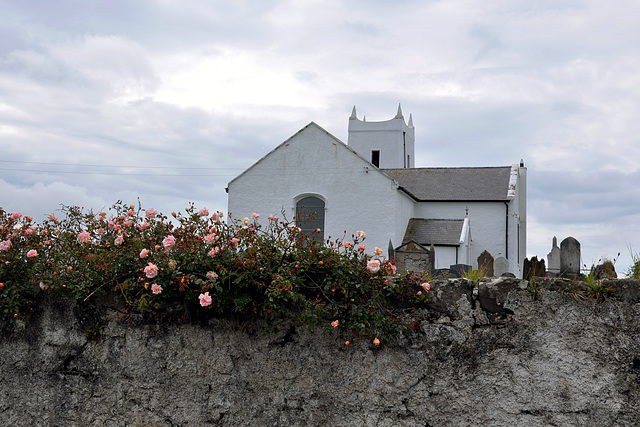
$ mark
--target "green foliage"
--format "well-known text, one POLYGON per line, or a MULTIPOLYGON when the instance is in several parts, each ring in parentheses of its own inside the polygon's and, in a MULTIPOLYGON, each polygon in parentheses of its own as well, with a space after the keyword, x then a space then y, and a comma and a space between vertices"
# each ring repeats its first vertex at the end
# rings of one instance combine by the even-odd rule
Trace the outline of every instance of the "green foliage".
POLYGON ((479 283, 482 278, 486 277, 486 270, 484 269, 476 270, 478 269, 470 269, 462 273, 462 277, 467 279, 471 281, 471 282, 474 286, 479 284, 479 283))
POLYGON ((629 247, 629 250, 631 255, 632 263, 628 271, 627 272, 627 277, 632 279, 636 279, 640 280, 640 254, 638 253, 634 253, 631 247, 629 247))
MULTIPOLYGON (((372 257, 365 254, 364 233, 359 232, 350 239, 327 239, 324 243, 314 236, 305 234, 295 224, 270 216, 266 226, 258 223, 257 216, 225 222, 219 212, 209 215, 205 208, 197 212, 193 205, 178 213, 165 216, 154 211, 118 202, 106 212, 95 213, 76 207, 62 207, 64 217, 60 220, 53 215, 38 226, 29 218, 0 211, 0 319, 11 320, 28 315, 35 303, 38 293, 45 292, 55 296, 70 296, 80 304, 101 293, 117 292, 125 303, 122 317, 140 313, 161 319, 174 316, 178 307, 188 319, 224 316, 264 319, 274 328, 283 321, 292 320, 311 329, 319 327, 330 329, 331 323, 337 321, 337 328, 349 339, 379 340, 380 344, 388 343, 404 333, 407 327, 398 315, 399 306, 409 304, 419 307, 428 304, 430 300, 426 287, 420 285, 426 278, 412 274, 396 275, 394 264, 378 255, 372 257)), ((90 332, 91 338, 98 338, 100 330, 90 332)))
POLYGON ((539 300, 542 298, 542 294, 541 290, 543 289, 543 285, 537 285, 533 278, 530 278, 528 284, 527 295, 531 296, 532 300, 539 300))
POLYGON ((615 290, 604 285, 603 280, 597 280, 594 271, 593 271, 583 280, 582 284, 588 288, 586 292, 586 298, 593 298, 597 300, 608 300, 608 295, 615 290))

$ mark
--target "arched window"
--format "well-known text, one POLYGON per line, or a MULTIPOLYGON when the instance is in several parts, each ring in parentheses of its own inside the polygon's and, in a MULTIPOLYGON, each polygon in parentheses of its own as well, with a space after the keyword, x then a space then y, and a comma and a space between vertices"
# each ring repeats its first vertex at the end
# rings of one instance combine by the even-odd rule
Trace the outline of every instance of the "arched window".
POLYGON ((324 215, 325 205, 324 201, 316 197, 309 196, 303 198, 296 203, 296 222, 305 234, 324 240, 324 215), (314 232, 319 228, 321 232, 314 232))

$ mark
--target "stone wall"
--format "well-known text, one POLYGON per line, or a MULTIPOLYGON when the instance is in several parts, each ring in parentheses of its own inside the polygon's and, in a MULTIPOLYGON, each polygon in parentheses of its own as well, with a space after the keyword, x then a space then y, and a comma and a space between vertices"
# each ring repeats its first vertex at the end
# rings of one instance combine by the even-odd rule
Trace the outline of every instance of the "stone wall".
POLYGON ((196 324, 153 324, 140 319, 129 322, 117 319, 118 309, 108 302, 76 308, 62 302, 42 301, 29 324, 3 330, 0 343, 0 424, 4 426, 467 426, 633 426, 640 417, 640 281, 608 282, 617 292, 606 302, 584 299, 584 293, 561 293, 575 288, 566 280, 546 280, 539 301, 527 294, 527 282, 503 278, 486 280, 473 289, 465 278, 433 283, 433 303, 430 309, 406 314, 416 319, 410 336, 393 346, 377 350, 368 341, 346 345, 335 330, 313 333, 288 327, 270 335, 261 334, 261 326, 216 319, 196 324), (96 332, 97 340, 87 339, 86 331, 96 332))

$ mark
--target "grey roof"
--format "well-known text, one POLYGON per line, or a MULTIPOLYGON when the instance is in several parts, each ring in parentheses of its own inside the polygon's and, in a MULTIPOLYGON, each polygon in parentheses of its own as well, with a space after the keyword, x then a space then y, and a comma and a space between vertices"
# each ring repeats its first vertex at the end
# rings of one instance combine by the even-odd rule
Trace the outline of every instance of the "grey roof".
POLYGON ((402 244, 405 244, 412 240, 424 246, 428 247, 432 244, 437 245, 449 245, 458 246, 464 220, 432 219, 413 218, 409 220, 402 244))
POLYGON ((382 169, 382 171, 397 182, 407 194, 419 201, 507 201, 507 197, 511 170, 510 166, 502 167, 438 168, 388 169, 382 169))

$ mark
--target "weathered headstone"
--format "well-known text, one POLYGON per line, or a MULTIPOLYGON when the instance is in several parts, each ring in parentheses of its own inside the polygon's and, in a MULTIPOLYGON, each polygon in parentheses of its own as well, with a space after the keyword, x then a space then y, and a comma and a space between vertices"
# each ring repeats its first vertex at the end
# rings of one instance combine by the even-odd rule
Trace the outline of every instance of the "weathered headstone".
POLYGON ((567 237, 560 243, 560 269, 559 276, 566 278, 574 278, 580 273, 580 261, 581 257, 580 244, 574 237, 567 237))
POLYGON ((403 273, 408 271, 429 273, 432 271, 432 256, 429 251, 423 246, 413 241, 411 241, 395 249, 396 265, 398 273, 403 273))
POLYGON ((478 270, 484 271, 486 277, 494 277, 494 258, 486 249, 478 256, 477 260, 478 270))
POLYGON ((501 276, 505 273, 509 272, 509 261, 504 257, 499 257, 495 259, 494 264, 494 274, 497 278, 501 276))
POLYGON ((557 238, 555 235, 553 238, 551 251, 547 255, 547 272, 549 276, 555 276, 559 274, 560 270, 560 249, 557 244, 557 238))
POLYGON ((534 277, 543 277, 546 271, 544 259, 538 260, 536 255, 530 259, 525 258, 523 265, 523 279, 528 280, 534 277))

